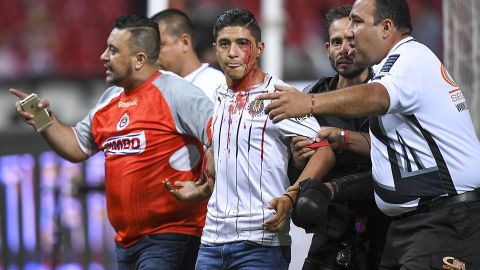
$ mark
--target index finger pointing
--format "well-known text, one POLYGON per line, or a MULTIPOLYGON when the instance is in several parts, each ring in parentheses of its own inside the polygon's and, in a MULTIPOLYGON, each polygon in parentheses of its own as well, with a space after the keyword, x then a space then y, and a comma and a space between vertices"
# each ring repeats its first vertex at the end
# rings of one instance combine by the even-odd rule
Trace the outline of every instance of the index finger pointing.
POLYGON ((288 90, 292 88, 291 86, 283 85, 275 84, 274 87, 276 91, 281 91, 279 92, 283 91, 288 90))
POLYGON ((257 100, 270 100, 277 99, 281 96, 277 93, 265 93, 260 95, 255 98, 257 100))
POLYGON ((9 92, 12 94, 18 97, 18 98, 23 99, 28 96, 28 94, 22 91, 15 89, 11 88, 10 87, 9 92))

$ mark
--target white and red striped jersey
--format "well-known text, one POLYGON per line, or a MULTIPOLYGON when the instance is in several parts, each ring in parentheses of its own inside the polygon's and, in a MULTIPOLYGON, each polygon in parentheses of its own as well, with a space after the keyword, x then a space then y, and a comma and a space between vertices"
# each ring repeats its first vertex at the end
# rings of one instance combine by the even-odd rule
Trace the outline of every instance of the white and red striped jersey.
POLYGON ((312 117, 304 117, 300 119, 287 119, 275 124, 269 119, 264 110, 269 101, 255 100, 256 96, 263 93, 275 91, 274 84, 285 85, 282 81, 266 75, 263 83, 254 87, 248 91, 234 92, 225 85, 220 88, 216 95, 212 137, 214 149, 216 176, 214 191, 209 201, 206 222, 202 237, 202 243, 209 245, 239 241, 250 241, 267 246, 282 246, 291 244, 288 222, 282 232, 274 233, 263 229, 262 224, 273 217, 275 213, 273 209, 268 209, 268 204, 273 198, 281 196, 290 185, 287 173, 287 167, 289 155, 289 142, 291 136, 302 135, 310 138, 315 137, 320 128, 318 122, 312 117))

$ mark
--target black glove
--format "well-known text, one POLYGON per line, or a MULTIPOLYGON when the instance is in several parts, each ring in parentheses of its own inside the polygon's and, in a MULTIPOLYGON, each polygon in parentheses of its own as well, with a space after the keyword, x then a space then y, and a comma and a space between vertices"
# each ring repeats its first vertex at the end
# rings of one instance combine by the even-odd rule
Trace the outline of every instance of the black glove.
POLYGON ((331 196, 331 192, 326 185, 319 180, 313 180, 309 178, 299 183, 300 189, 292 214, 292 221, 297 226, 305 229, 307 233, 313 232, 318 229, 326 229, 327 225, 327 213, 331 196))

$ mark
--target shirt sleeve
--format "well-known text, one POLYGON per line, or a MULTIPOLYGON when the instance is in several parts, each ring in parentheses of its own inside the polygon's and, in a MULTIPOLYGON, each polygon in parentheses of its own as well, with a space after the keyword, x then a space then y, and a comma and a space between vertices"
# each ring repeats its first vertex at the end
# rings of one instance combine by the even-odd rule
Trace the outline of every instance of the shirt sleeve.
POLYGON ((91 111, 84 119, 77 123, 74 129, 77 141, 81 149, 86 155, 91 156, 99 151, 97 146, 93 138, 92 131, 92 121, 93 115, 91 111))
POLYGON ((408 51, 404 51, 397 54, 390 54, 379 66, 379 70, 370 82, 371 83, 381 83, 386 89, 390 99, 390 104, 387 113, 396 113, 413 114, 420 106, 422 84, 419 78, 419 72, 415 65, 409 57, 408 51))
POLYGON ((77 123, 74 129, 77 141, 81 149, 86 155, 91 156, 99 151, 98 147, 93 137, 92 126, 93 117, 98 110, 106 104, 113 98, 119 95, 122 89, 117 87, 111 87, 107 89, 101 97, 96 105, 89 113, 84 119, 77 123))
MULTIPOLYGON (((320 126, 317 120, 311 115, 307 115, 307 116, 295 118, 288 118, 276 123, 276 128, 279 133, 280 137, 283 139, 290 137, 298 136, 302 136, 310 138, 314 138, 317 137, 317 133, 320 129, 320 126)), ((279 85, 290 86, 282 81, 277 79, 272 85, 279 85)), ((273 87, 268 91, 276 91, 273 87)))
POLYGON ((178 133, 189 135, 196 138, 206 146, 210 145, 211 139, 211 121, 213 114, 213 103, 209 97, 199 88, 188 82, 182 79, 176 78, 170 85, 171 88, 167 95, 171 95, 172 101, 170 105, 173 109, 172 112, 178 133))
POLYGON ((320 126, 314 117, 310 116, 299 118, 291 118, 285 119, 276 124, 277 129, 279 132, 281 137, 283 138, 297 136, 304 136, 309 138, 313 138, 317 137, 317 133, 320 129, 320 126))

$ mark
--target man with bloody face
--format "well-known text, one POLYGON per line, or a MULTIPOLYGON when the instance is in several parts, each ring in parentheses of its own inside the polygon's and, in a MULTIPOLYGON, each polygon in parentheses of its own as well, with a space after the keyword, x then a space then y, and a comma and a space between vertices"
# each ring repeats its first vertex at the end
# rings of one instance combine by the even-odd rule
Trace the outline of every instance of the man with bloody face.
MULTIPOLYGON (((289 214, 297 195, 296 187, 300 181, 308 178, 321 179, 330 169, 334 162, 334 155, 327 141, 319 142, 309 147, 318 147, 303 172, 291 188, 287 173, 290 140, 294 136, 300 135, 310 138, 315 137, 320 127, 314 117, 307 117, 285 120, 275 124, 270 120, 264 110, 268 102, 256 100, 257 95, 274 91, 274 84, 286 84, 259 69, 258 61, 266 46, 261 40, 261 30, 253 15, 249 11, 241 9, 231 9, 219 16, 214 26, 214 48, 220 65, 226 75, 226 83, 217 92, 212 126, 214 158, 216 176, 214 188, 209 201, 206 221, 201 240, 202 244, 195 269, 288 269, 290 258, 289 214)), ((188 199, 184 194, 192 194, 191 185, 183 185, 178 189, 170 187, 172 193, 182 199, 188 199)), ((323 192, 330 192, 327 187, 323 192)))

